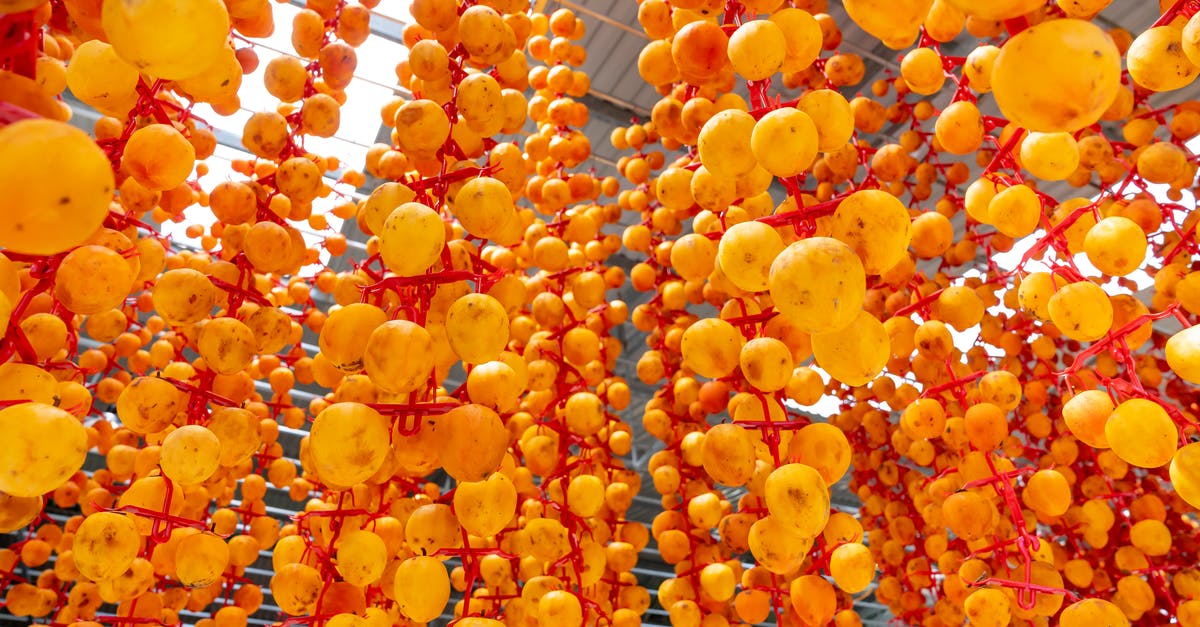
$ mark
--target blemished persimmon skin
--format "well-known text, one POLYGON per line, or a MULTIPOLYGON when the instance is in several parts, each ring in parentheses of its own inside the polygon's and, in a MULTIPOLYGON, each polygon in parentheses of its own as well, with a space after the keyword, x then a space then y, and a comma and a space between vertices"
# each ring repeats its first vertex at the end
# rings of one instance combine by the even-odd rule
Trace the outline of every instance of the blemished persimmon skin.
POLYGON ((1034 131, 1048 132, 1077 130, 1096 121, 1116 96, 1119 88, 1120 54, 1110 38, 1096 25, 1082 20, 1063 19, 1032 27, 1013 38, 1013 45, 1004 47, 996 60, 991 85, 999 106, 1009 119, 1034 131), (1033 59, 1040 58, 1041 51, 1054 51, 1063 56, 1063 62, 1046 67, 1033 80, 1021 79, 1019 75, 1032 69, 1033 59), (1055 94, 1064 90, 1084 96, 1069 103, 1053 104, 1055 94))
POLYGON ((713 77, 727 61, 727 50, 730 38, 715 24, 702 21, 692 23, 679 30, 672 41, 672 56, 681 74, 686 78, 690 77, 701 82, 713 77))

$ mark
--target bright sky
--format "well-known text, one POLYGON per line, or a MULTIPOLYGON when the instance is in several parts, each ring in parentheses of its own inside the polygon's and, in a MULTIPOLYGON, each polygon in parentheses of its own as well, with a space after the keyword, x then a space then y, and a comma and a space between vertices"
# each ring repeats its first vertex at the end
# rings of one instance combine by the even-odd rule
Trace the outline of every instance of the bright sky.
MULTIPOLYGON (((395 96, 394 88, 398 88, 395 65, 407 57, 406 47, 381 37, 373 36, 356 49, 358 62, 354 80, 346 90, 347 100, 341 109, 340 128, 334 138, 306 137, 304 147, 315 154, 337 157, 344 168, 362 170, 367 149, 374 142, 381 125, 380 108, 395 96)), ((217 129, 240 137, 246 120, 255 112, 274 110, 280 102, 266 91, 263 82, 264 69, 271 60, 284 54, 295 56, 291 42, 291 23, 299 8, 291 4, 272 3, 276 27, 272 37, 252 40, 260 61, 255 73, 244 76, 240 92, 241 110, 227 117, 220 116, 207 105, 196 105, 194 113, 217 129)), ((219 145, 213 157, 207 161, 210 172, 199 180, 206 191, 223 181, 245 179, 231 169, 231 160, 253 158, 250 154, 240 149, 219 145)), ((205 207, 189 207, 185 222, 163 224, 162 231, 177 240, 199 246, 199 238, 188 238, 184 232, 189 225, 200 224, 207 229, 216 219, 205 207)), ((400 24, 409 20, 408 3, 401 0, 386 0, 376 11, 375 19, 391 21, 398 33, 400 24)), ((314 213, 326 211, 340 200, 336 195, 314 201, 314 213)), ((337 184, 335 178, 326 178, 327 183, 341 194, 354 195, 351 186, 337 184)), ((310 245, 324 237, 301 224, 300 230, 310 245)), ((340 230, 343 221, 329 214, 328 221, 334 231, 340 230)))

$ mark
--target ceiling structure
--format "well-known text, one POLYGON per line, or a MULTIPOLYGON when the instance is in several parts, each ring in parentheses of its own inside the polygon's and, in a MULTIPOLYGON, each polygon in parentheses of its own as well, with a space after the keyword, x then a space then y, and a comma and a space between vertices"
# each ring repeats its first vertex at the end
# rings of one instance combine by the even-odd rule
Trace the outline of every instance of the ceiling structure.
MULTIPOLYGON (((591 90, 583 99, 592 114, 583 130, 592 141, 593 157, 580 168, 593 168, 597 176, 618 176, 617 162, 623 155, 608 142, 613 129, 646 119, 660 96, 636 71, 638 55, 648 40, 637 21, 637 3, 633 0, 538 0, 538 9, 548 13, 563 7, 571 10, 587 24, 587 34, 580 43, 589 51, 583 69, 591 78, 591 90)), ((397 85, 392 67, 405 56, 401 33, 408 18, 406 0, 384 0, 371 17, 373 36, 359 51, 360 63, 342 115, 343 127, 336 137, 309 146, 320 153, 338 155, 345 167, 361 168, 367 147, 378 141, 388 142, 390 130, 379 123, 379 107, 390 98, 411 96, 397 85)), ((291 4, 275 5, 277 34, 255 45, 261 57, 260 70, 244 80, 243 110, 227 118, 199 113, 214 126, 220 147, 211 164, 213 181, 228 177, 228 160, 249 157, 240 146, 241 125, 254 111, 275 106, 262 87, 262 69, 273 55, 290 53, 290 17, 304 2, 292 0, 291 4)), ((631 384, 632 401, 622 417, 634 430, 634 450, 626 461, 643 472, 643 488, 626 517, 649 524, 662 505, 645 470, 646 460, 663 445, 642 429, 642 409, 656 390, 638 383, 634 365, 645 346, 645 336, 628 325, 615 331, 625 347, 615 372, 631 384)), ((861 84, 841 90, 848 98, 868 89, 873 81, 898 75, 898 55, 853 24, 837 0, 828 8, 844 32, 840 52, 861 55, 867 72, 861 84)), ((1117 0, 1098 18, 1100 23, 1138 33, 1157 18, 1157 2, 1117 0)), ((661 581, 674 575, 673 568, 662 561, 652 543, 642 554, 634 572, 654 596, 661 581)), ((365 260, 365 236, 351 221, 340 226, 350 241, 350 252, 333 262, 335 268, 348 269, 348 259, 365 260)), ((872 601, 869 590, 855 606, 867 626, 885 626, 892 617, 886 608, 872 601)), ((300 508, 284 491, 268 487, 268 513, 284 522, 300 508)), ((262 553, 258 562, 247 569, 247 576, 268 591, 271 570, 270 553, 262 553)), ((858 500, 843 484, 834 487, 833 506, 854 514, 858 500)), ((189 221, 172 230, 180 246, 195 246, 195 242, 182 234, 182 226, 193 223, 207 224, 200 208, 189 209, 189 221)), ((97 115, 79 102, 71 102, 75 112, 73 123, 90 132, 97 115)), ((296 452, 305 431, 281 427, 280 441, 286 451, 296 452)), ((252 625, 268 625, 279 619, 268 593, 264 608, 249 620, 252 625)), ((609 295, 627 302, 631 308, 651 297, 627 286, 609 295)), ((666 613, 655 602, 643 618, 646 625, 669 625, 666 613)), ((302 407, 324 390, 299 386, 291 398, 302 407)), ((945 54, 964 54, 976 45, 964 37, 942 48, 945 54)), ((891 142, 902 129, 893 126, 865 139, 873 143, 891 142)), ((627 269, 640 260, 623 250, 612 261, 627 269)), ((370 191, 371 181, 360 190, 337 188, 356 199, 370 191)), ((771 92, 792 99, 799 93, 775 85, 771 92)), ((93 450, 88 468, 98 468, 104 461, 93 450)), ((310 354, 317 351, 315 336, 310 333, 305 340, 310 354)), ((1046 190, 1060 199, 1081 190, 1046 190)), ((204 615, 183 611, 181 619, 192 623, 204 615)), ((944 106, 949 100, 948 93, 932 98, 934 106, 944 106)), ((1172 99, 1200 96, 1195 86, 1186 94, 1173 93, 1172 99)), ((0 622, 26 624, 6 614, 0 614, 0 622)), ((272 393, 264 382, 258 382, 265 398, 272 393)), ((625 224, 641 218, 635 215, 626 215, 625 224)), ((774 190, 777 202, 783 199, 782 189, 774 190)))

